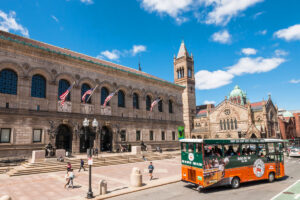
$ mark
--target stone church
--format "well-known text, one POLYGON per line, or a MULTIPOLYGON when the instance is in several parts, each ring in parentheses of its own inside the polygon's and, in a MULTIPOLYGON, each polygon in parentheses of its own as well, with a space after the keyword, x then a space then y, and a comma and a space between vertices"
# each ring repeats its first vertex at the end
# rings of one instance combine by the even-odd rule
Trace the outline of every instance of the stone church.
POLYGON ((196 117, 194 119, 194 128, 191 134, 191 138, 281 138, 280 133, 277 114, 278 110, 276 105, 274 105, 269 94, 268 100, 264 100, 252 103, 249 101, 245 92, 241 90, 239 86, 236 86, 230 93, 229 98, 225 97, 223 101, 216 106, 212 105, 208 105, 198 106, 196 117))
POLYGON ((181 45, 178 55, 174 60, 176 75, 175 83, 169 82, 141 71, 78 53, 67 49, 61 48, 6 32, 0 30, 0 157, 30 156, 32 151, 43 149, 49 142, 57 149, 62 149, 74 153, 84 153, 90 147, 96 147, 101 151, 117 151, 123 145, 139 145, 143 142, 150 148, 171 148, 179 146, 177 130, 178 126, 186 126, 187 131, 192 130, 192 123, 184 123, 184 121, 191 120, 195 114, 195 100, 193 58, 186 54, 184 44, 181 45), (88 102, 83 102, 81 97, 87 91, 97 86, 94 93, 88 102), (59 97, 72 85, 74 85, 62 107, 59 97), (103 106, 105 100, 108 95, 117 90, 117 94, 111 99, 106 107, 103 106), (162 100, 150 111, 151 104, 157 97, 162 100), (89 120, 87 126, 82 126, 85 118, 89 120))

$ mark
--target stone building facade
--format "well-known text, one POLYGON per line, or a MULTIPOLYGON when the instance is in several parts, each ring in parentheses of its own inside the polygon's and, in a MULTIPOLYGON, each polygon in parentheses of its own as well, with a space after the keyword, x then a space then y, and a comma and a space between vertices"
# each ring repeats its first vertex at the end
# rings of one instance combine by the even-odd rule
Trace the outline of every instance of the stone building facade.
MULTIPOLYGON (((183 84, 169 82, 140 71, 91 57, 68 50, 5 32, 0 31, 0 157, 24 155, 30 155, 33 149, 42 149, 50 142, 57 148, 63 148, 74 153, 85 152, 91 144, 103 151, 111 150, 116 151, 123 144, 137 145, 143 141, 146 145, 166 147, 173 147, 178 145, 177 127, 184 125, 183 118, 190 118, 189 114, 183 115, 183 102, 189 101, 185 86, 193 81, 193 77, 185 79, 183 84), (65 103, 61 105, 58 97, 73 83, 75 83, 65 103), (81 100, 82 95, 86 90, 97 87, 89 102, 85 103, 81 100), (111 100, 108 106, 103 107, 105 96, 118 89, 117 93, 111 100), (163 100, 150 112, 150 107, 153 100, 159 97, 163 100), (84 117, 90 121, 88 128, 83 128, 82 124, 84 117), (91 124, 94 118, 100 124, 94 129, 91 124), (90 137, 85 137, 86 131, 90 137)), ((193 71, 192 59, 188 57, 188 61, 183 57, 180 62, 185 66, 191 66, 193 71)))
POLYGON ((230 94, 229 98, 225 97, 225 100, 216 106, 213 105, 199 106, 200 109, 197 110, 197 115, 194 120, 194 128, 192 132, 192 138, 281 138, 278 124, 277 107, 274 105, 270 95, 267 101, 264 100, 259 102, 250 103, 245 93, 236 85, 234 89, 230 94))
POLYGON ((291 139, 300 138, 300 111, 294 111, 280 110, 278 114, 278 120, 281 134, 283 139, 291 139))

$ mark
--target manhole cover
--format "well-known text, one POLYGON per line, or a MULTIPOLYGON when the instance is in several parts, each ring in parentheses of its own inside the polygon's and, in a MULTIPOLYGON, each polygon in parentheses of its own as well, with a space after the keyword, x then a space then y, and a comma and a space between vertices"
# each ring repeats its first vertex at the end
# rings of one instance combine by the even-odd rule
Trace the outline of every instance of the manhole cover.
POLYGON ((285 194, 295 194, 292 192, 282 192, 285 194))

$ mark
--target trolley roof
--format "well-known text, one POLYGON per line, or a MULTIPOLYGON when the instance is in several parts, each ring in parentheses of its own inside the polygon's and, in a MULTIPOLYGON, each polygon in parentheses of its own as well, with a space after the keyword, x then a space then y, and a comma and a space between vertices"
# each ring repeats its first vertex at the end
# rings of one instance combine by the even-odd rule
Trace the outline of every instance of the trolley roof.
POLYGON ((275 139, 267 138, 265 139, 183 139, 179 140, 180 142, 193 143, 197 143, 214 144, 231 144, 248 143, 263 143, 280 142, 288 142, 287 140, 279 139, 275 139))

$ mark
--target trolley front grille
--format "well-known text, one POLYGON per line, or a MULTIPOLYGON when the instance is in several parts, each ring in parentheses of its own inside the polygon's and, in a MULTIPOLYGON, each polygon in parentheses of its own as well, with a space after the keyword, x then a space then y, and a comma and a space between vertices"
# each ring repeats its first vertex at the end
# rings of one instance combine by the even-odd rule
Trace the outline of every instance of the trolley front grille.
POLYGON ((188 169, 188 179, 194 182, 196 181, 196 171, 192 169, 188 169))

